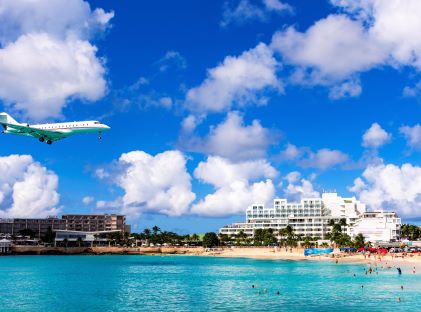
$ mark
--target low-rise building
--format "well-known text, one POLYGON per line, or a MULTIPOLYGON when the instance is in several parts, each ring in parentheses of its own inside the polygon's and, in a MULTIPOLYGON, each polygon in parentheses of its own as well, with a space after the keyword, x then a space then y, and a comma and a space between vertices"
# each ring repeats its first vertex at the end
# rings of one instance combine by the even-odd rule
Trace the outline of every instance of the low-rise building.
POLYGON ((88 232, 103 231, 111 231, 118 230, 122 232, 126 232, 126 219, 124 215, 108 214, 67 214, 62 216, 62 218, 66 223, 66 230, 73 231, 84 231, 88 232))
POLYGON ((364 235, 366 241, 375 242, 387 242, 399 240, 400 236, 401 220, 395 212, 388 212, 376 211, 374 212, 366 212, 359 217, 352 228, 352 233, 351 237, 354 237, 360 233, 364 235))
POLYGON ((47 233, 48 229, 55 230, 64 229, 66 228, 66 224, 65 220, 60 219, 56 217, 48 217, 46 218, 22 218, 4 219, 0 219, 0 233, 5 234, 9 234, 13 236, 17 236, 23 230, 30 230, 34 232, 36 238, 41 239, 47 233))
POLYGON ((131 229, 126 223, 126 219, 124 215, 108 214, 68 214, 62 216, 62 218, 53 217, 41 218, 20 218, 0 219, 0 233, 15 236, 19 235, 22 230, 32 230, 35 234, 35 238, 41 239, 46 235, 49 230, 56 232, 60 230, 93 232, 102 231, 119 231, 123 233, 131 229))
POLYGON ((11 252, 12 242, 9 240, 5 239, 1 239, 0 242, 0 254, 9 254, 11 252))
POLYGON ((88 244, 88 245, 92 246, 94 242, 98 244, 99 243, 108 244, 109 240, 105 236, 109 234, 116 233, 121 233, 120 230, 96 231, 83 231, 61 230, 57 230, 55 238, 55 246, 58 242, 63 244, 66 240, 66 244, 69 243, 74 246, 80 243, 84 245, 88 244))

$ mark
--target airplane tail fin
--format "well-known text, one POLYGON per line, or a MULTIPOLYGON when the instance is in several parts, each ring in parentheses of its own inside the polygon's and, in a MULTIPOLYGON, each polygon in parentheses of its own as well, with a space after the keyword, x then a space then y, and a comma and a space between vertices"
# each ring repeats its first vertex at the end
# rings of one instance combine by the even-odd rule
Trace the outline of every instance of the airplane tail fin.
POLYGON ((12 124, 19 125, 19 123, 12 117, 9 114, 5 113, 0 113, 0 123, 3 124, 12 124))

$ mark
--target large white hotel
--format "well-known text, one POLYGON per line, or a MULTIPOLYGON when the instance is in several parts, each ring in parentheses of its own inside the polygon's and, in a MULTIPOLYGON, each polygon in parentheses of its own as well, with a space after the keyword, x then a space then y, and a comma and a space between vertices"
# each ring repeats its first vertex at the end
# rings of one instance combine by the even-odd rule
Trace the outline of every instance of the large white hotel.
POLYGON ((219 231, 220 234, 225 234, 231 237, 238 234, 242 231, 252 238, 255 229, 272 229, 276 231, 284 228, 290 225, 293 229, 295 234, 306 236, 317 237, 323 239, 332 228, 328 224, 331 219, 338 223, 341 219, 346 219, 347 226, 342 229, 353 238, 360 233, 364 235, 366 241, 375 242, 388 242, 398 240, 400 236, 401 219, 393 212, 386 212, 380 211, 368 212, 365 205, 359 201, 355 197, 349 198, 344 198, 337 195, 337 193, 323 193, 321 198, 305 198, 296 203, 290 203, 285 199, 275 199, 271 208, 266 207, 262 204, 254 204, 246 209, 246 221, 223 226, 219 231))

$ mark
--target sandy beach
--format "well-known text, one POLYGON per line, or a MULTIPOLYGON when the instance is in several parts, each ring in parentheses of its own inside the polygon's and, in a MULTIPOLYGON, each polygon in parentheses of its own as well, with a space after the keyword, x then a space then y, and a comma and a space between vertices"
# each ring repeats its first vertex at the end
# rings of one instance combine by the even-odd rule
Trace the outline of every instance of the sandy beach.
POLYGON ((253 247, 248 248, 234 247, 230 248, 217 249, 203 252, 202 254, 220 257, 238 257, 258 259, 298 260, 327 261, 334 261, 340 263, 363 263, 370 265, 411 268, 411 271, 415 265, 416 272, 421 272, 421 255, 417 254, 410 254, 403 258, 394 256, 390 254, 381 257, 373 255, 369 256, 365 256, 362 254, 356 254, 352 255, 342 254, 326 255, 304 256, 304 248, 294 248, 286 250, 285 248, 253 247))
POLYGON ((80 248, 74 247, 70 248, 56 247, 24 246, 13 246, 13 254, 82 254, 94 254, 98 255, 105 254, 160 255, 171 255, 175 254, 182 255, 209 256, 231 258, 269 259, 278 260, 315 261, 333 261, 339 263, 359 263, 373 266, 394 267, 399 267, 412 271, 414 266, 417 273, 421 273, 421 254, 409 254, 404 257, 400 254, 388 254, 384 256, 356 254, 347 254, 335 252, 334 254, 326 255, 322 255, 304 256, 304 248, 298 248, 262 247, 234 247, 214 248, 192 247, 141 247, 135 248, 113 247, 84 247, 80 248))

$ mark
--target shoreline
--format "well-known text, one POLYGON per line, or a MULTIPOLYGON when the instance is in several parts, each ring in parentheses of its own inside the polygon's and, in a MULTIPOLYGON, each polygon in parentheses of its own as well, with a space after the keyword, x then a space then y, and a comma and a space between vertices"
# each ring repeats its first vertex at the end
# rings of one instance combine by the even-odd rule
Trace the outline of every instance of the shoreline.
POLYGON ((310 256, 304 256, 304 248, 294 248, 287 251, 283 248, 275 247, 229 247, 208 249, 201 247, 66 247, 19 246, 12 246, 12 253, 3 256, 36 255, 180 255, 205 256, 227 258, 243 258, 252 259, 275 260, 308 261, 334 261, 337 263, 374 265, 386 263, 396 266, 416 266, 416 271, 421 272, 421 255, 417 254, 403 258, 392 257, 392 255, 388 254, 380 258, 373 255, 370 257, 366 257, 362 254, 337 254, 310 256))

